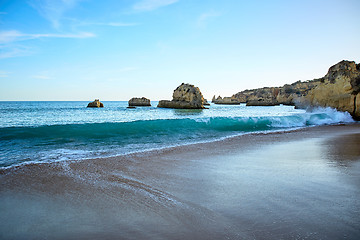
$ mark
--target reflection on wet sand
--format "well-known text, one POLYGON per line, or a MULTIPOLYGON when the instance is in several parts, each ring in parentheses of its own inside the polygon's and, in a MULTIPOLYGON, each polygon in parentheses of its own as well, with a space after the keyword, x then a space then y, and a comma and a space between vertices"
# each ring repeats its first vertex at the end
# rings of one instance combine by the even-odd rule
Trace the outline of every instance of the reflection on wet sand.
POLYGON ((360 160, 360 134, 358 133, 352 133, 354 134, 343 135, 333 138, 328 141, 324 142, 324 146, 326 146, 329 158, 334 160, 335 161, 339 162, 340 165, 345 165, 349 162, 357 161, 360 160))

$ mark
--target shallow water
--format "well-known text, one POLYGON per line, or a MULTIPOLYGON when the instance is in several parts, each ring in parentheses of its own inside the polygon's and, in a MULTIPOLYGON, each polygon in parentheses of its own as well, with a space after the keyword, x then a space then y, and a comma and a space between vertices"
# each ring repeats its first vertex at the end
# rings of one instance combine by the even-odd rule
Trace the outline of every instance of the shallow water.
POLYGON ((0 237, 7 239, 36 239, 40 238, 55 239, 138 239, 360 239, 360 175, 360 154, 359 150, 360 132, 358 125, 350 126, 329 126, 286 133, 249 135, 214 143, 193 145, 146 153, 104 159, 29 165, 3 171, 1 175, 0 210, 0 237))
MULTIPOLYGON (((86 108, 86 102, 0 102, 0 167, 4 168, 33 162, 50 162, 114 156, 136 152, 202 142, 210 142, 242 134, 264 131, 274 131, 328 124, 348 123, 353 121, 349 114, 338 112, 332 109, 317 109, 312 111, 298 110, 291 106, 257 107, 247 107, 243 105, 211 105, 209 109, 199 110, 188 110, 162 109, 154 107, 139 107, 135 109, 126 109, 127 102, 104 102, 105 107, 100 109, 86 108)), ((157 102, 152 102, 153 106, 157 106, 157 102)))

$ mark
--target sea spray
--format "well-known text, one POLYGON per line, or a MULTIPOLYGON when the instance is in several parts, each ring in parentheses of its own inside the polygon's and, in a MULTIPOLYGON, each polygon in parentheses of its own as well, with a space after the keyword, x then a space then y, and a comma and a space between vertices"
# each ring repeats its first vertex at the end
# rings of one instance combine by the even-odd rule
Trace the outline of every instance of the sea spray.
MULTIPOLYGON (((114 106, 105 112, 99 109, 98 115, 104 116, 102 120, 97 122, 98 117, 91 118, 85 113, 81 112, 76 106, 65 108, 74 114, 79 113, 72 122, 68 112, 63 112, 64 106, 46 102, 45 106, 37 105, 36 115, 43 115, 43 124, 33 123, 33 118, 27 122, 22 118, 12 120, 10 126, 6 125, 0 128, 0 167, 6 167, 29 162, 42 162, 83 159, 119 155, 134 152, 200 142, 212 141, 252 132, 290 130, 295 128, 329 124, 348 123, 353 121, 350 115, 328 108, 318 108, 311 111, 297 110, 288 106, 262 107, 230 106, 212 106, 208 111, 188 110, 176 111, 171 109, 139 108, 129 111, 124 110, 125 108, 114 106), (55 116, 53 112, 63 113, 64 117, 55 116)), ((26 108, 26 104, 17 114, 15 108, 12 112, 19 116, 21 110, 25 115, 33 106, 26 108)))

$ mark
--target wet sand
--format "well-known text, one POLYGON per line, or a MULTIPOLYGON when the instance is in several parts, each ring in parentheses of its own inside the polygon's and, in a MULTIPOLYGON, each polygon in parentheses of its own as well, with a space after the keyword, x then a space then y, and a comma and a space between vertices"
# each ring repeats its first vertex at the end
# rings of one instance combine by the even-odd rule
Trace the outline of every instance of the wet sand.
POLYGON ((217 142, 179 147, 162 150, 103 159, 61 162, 48 164, 33 164, 0 171, 0 239, 360 239, 360 124, 316 127, 290 132, 266 134, 252 134, 217 142))

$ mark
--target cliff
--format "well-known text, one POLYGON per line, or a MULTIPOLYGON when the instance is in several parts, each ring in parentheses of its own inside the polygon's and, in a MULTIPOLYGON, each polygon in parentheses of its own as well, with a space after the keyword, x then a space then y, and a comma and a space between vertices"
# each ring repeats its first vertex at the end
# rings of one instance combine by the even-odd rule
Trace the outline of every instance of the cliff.
POLYGON ((321 79, 319 84, 310 90, 307 95, 304 96, 302 104, 306 105, 315 106, 330 107, 338 109, 340 111, 347 111, 356 119, 360 120, 360 64, 356 65, 354 61, 341 61, 341 62, 331 67, 326 75, 321 79))
POLYGON ((320 106, 321 107, 330 107, 335 108, 340 111, 347 111, 356 119, 360 119, 360 64, 356 65, 354 61, 346 61, 344 60, 330 67, 327 74, 321 78, 303 82, 299 81, 292 84, 287 84, 281 87, 263 88, 242 91, 231 96, 241 102, 246 102, 248 106, 269 106, 282 104, 287 105, 293 105, 299 108, 312 107, 320 106))
POLYGON ((216 104, 234 105, 239 105, 241 103, 237 98, 231 97, 225 97, 223 98, 220 96, 217 97, 219 98, 215 98, 215 95, 212 99, 212 102, 216 104))
POLYGON ((204 107, 204 102, 205 102, 202 94, 199 88, 194 86, 195 85, 185 84, 183 83, 175 89, 173 93, 173 98, 171 101, 167 100, 163 100, 159 101, 158 107, 161 108, 169 108, 190 109, 203 109, 204 107))

